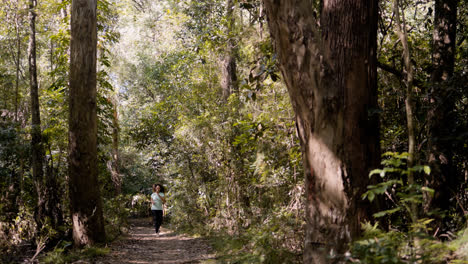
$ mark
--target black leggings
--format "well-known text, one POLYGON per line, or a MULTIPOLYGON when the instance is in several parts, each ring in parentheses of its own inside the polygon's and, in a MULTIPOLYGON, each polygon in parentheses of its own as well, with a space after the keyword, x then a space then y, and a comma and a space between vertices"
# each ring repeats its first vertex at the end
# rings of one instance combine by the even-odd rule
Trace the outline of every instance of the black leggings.
POLYGON ((163 211, 161 210, 151 210, 152 212, 153 217, 153 221, 156 233, 159 233, 160 226, 162 225, 163 219, 163 211))

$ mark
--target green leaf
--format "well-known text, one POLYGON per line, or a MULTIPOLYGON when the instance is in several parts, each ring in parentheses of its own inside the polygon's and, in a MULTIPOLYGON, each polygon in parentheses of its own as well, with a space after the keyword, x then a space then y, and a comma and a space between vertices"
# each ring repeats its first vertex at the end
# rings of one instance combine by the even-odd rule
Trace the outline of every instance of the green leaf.
POLYGON ((372 170, 369 174, 369 178, 370 177, 375 174, 381 174, 383 171, 380 169, 376 169, 372 170))
POLYGON ((427 187, 422 187, 421 190, 427 192, 432 196, 434 195, 435 191, 434 189, 427 187))
POLYGON ((400 207, 398 207, 393 209, 382 211, 374 214, 372 215, 376 218, 383 217, 383 216, 392 214, 396 212, 400 211, 400 207))
POLYGON ((424 168, 424 172, 428 175, 430 175, 431 170, 429 166, 425 165, 424 168))

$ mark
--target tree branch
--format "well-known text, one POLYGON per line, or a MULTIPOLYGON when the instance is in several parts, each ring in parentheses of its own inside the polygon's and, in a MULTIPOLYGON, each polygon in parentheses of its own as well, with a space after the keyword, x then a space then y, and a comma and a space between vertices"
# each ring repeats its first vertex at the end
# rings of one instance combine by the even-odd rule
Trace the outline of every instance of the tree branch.
MULTIPOLYGON (((377 61, 377 67, 387 72, 391 73, 400 79, 403 78, 403 74, 402 71, 395 68, 387 64, 377 61)), ((425 83, 417 79, 414 79, 413 82, 414 86, 418 87, 419 88, 426 88, 426 87, 425 83)))

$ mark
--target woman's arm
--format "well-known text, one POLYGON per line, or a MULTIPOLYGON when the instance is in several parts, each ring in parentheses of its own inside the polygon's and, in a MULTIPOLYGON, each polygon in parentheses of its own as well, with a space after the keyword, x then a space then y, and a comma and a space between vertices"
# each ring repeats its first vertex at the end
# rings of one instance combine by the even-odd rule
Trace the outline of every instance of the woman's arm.
POLYGON ((164 197, 165 196, 160 196, 158 192, 157 194, 163 203, 164 205, 166 202, 166 201, 164 197))

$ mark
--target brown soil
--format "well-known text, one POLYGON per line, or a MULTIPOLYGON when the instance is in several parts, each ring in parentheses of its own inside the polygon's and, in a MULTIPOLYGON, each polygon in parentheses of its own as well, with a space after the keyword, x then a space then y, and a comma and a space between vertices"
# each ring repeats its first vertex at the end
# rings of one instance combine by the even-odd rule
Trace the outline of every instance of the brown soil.
POLYGON ((163 227, 159 236, 155 235, 154 228, 150 225, 150 221, 147 217, 146 219, 133 219, 130 221, 131 227, 129 234, 122 239, 111 244, 111 251, 108 255, 97 260, 95 263, 104 264, 136 263, 140 264, 159 263, 163 264, 186 263, 215 263, 213 251, 206 241, 201 238, 193 238, 183 235, 177 234, 170 230, 163 227))

